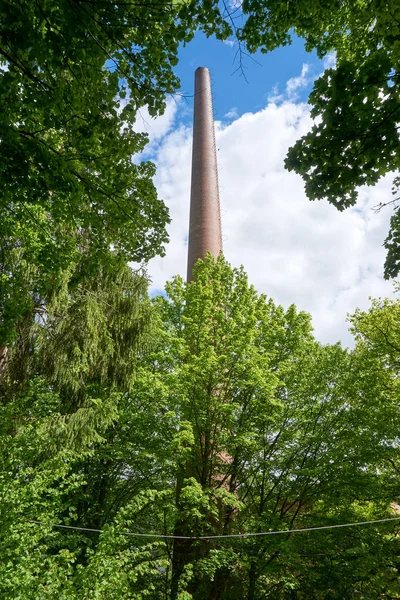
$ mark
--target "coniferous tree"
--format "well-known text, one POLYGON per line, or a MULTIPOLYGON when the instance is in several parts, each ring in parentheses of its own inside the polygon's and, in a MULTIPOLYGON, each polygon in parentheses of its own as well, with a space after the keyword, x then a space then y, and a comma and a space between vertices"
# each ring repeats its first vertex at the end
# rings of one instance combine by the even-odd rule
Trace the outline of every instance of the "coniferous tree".
POLYGON ((270 599, 347 599, 398 595, 398 540, 396 523, 278 535, 230 538, 224 536, 303 529, 391 517, 396 493, 398 445, 397 371, 395 365, 395 332, 386 342, 375 327, 385 317, 395 329, 397 303, 376 303, 369 313, 357 313, 353 320, 357 341, 355 351, 343 350, 340 345, 322 346, 313 339, 309 316, 290 306, 286 311, 249 286, 245 273, 211 257, 198 264, 196 280, 187 285, 179 277, 167 286, 167 298, 158 297, 150 307, 142 280, 127 270, 104 272, 98 284, 81 282, 73 293, 57 300, 44 323, 38 323, 27 374, 9 402, 2 403, 1 458, 1 556, 4 567, 0 579, 1 597, 41 598, 46 597, 89 598, 270 599), (38 521, 102 530, 98 532, 58 529, 29 522, 38 521), (150 534, 192 537, 188 540, 154 537, 150 534), (130 531, 146 537, 123 535, 130 531))

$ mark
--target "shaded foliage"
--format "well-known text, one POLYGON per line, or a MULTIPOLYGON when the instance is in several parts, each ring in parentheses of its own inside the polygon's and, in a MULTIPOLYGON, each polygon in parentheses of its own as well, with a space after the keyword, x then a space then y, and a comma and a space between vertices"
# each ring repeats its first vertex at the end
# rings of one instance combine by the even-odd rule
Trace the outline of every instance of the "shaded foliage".
MULTIPOLYGON (((399 82, 400 40, 400 13, 397 1, 370 0, 326 2, 315 0, 311 2, 291 1, 283 3, 278 0, 244 0, 242 7, 245 18, 244 26, 237 29, 238 39, 245 43, 251 52, 269 52, 279 46, 290 44, 293 33, 303 38, 308 51, 316 50, 320 59, 330 52, 335 52, 336 66, 326 70, 316 82, 310 96, 311 114, 316 120, 312 129, 289 150, 285 167, 302 175, 309 200, 326 199, 341 211, 357 202, 358 186, 375 184, 385 174, 398 171, 400 154, 398 136, 400 117, 399 82)), ((397 176, 394 180, 393 197, 383 204, 393 204, 396 211, 391 221, 390 231, 385 243, 388 252, 385 264, 385 278, 395 277, 399 272, 399 218, 397 205, 399 185, 397 176)))
POLYGON ((165 227, 169 220, 167 208, 158 197, 152 180, 155 173, 154 164, 132 159, 142 151, 148 139, 146 134, 134 132, 140 107, 147 107, 151 116, 159 115, 165 108, 166 96, 180 88, 174 72, 179 44, 189 41, 197 28, 224 38, 228 30, 215 7, 204 5, 201 10, 197 4, 147 2, 149 3, 67 0, 24 0, 17 2, 7 0, 0 6, 0 95, 2 106, 0 118, 0 183, 2 192, 0 203, 0 344, 12 342, 18 334, 19 321, 64 280, 68 269, 80 262, 90 273, 106 261, 110 247, 125 260, 142 261, 163 253, 167 235, 165 227))
POLYGON ((79 284, 74 293, 54 301, 54 314, 35 326, 38 330, 27 375, 11 397, 4 391, 1 422, 1 528, 3 572, 0 577, 1 597, 39 598, 56 596, 70 598, 227 598, 334 599, 398 595, 398 526, 389 524, 261 537, 181 540, 125 536, 126 532, 197 536, 238 534, 297 529, 393 516, 391 504, 397 496, 398 444, 397 372, 395 344, 397 302, 375 304, 369 313, 357 313, 352 320, 357 340, 355 351, 343 350, 340 345, 322 346, 313 339, 309 316, 291 307, 285 310, 249 286, 244 271, 229 268, 222 257, 216 263, 210 258, 198 263, 196 280, 187 285, 177 277, 167 287, 168 296, 148 303, 143 280, 128 271, 105 273, 98 284, 79 284), (57 529, 29 522, 38 521, 98 529, 102 533, 57 529), (387 345, 374 327, 386 315, 391 336, 387 345))

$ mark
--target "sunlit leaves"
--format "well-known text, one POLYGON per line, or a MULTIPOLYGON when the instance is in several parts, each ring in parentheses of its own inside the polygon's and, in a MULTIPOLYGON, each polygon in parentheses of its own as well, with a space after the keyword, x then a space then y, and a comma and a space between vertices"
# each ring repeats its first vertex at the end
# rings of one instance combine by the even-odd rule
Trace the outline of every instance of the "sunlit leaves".
POLYGON ((0 95, 2 106, 0 117, 0 182, 1 190, 0 249, 2 253, 0 343, 10 343, 15 339, 20 320, 29 310, 34 318, 36 297, 46 300, 52 288, 62 284, 68 271, 79 263, 90 273, 103 263, 110 248, 125 260, 144 261, 163 253, 167 235, 165 227, 169 221, 167 208, 157 194, 153 183, 154 165, 135 159, 147 142, 146 134, 134 132, 139 108, 146 106, 151 116, 158 116, 165 109, 167 95, 176 92, 180 83, 174 73, 179 45, 190 40, 197 28, 226 37, 229 32, 220 15, 216 5, 199 6, 195 3, 82 2, 75 0, 44 0, 15 2, 7 0, 0 7, 0 61, 0 95))
MULTIPOLYGON (((278 46, 290 43, 293 33, 303 38, 308 51, 316 50, 321 59, 329 52, 335 52, 336 67, 328 70, 316 81, 309 99, 312 108, 311 114, 317 120, 311 131, 300 139, 289 151, 285 167, 302 175, 308 197, 312 200, 326 199, 340 210, 356 204, 359 185, 373 185, 386 173, 397 171, 400 163, 399 142, 400 105, 399 90, 400 57, 398 7, 396 0, 383 3, 377 0, 370 2, 363 0, 338 2, 280 2, 276 0, 246 0, 242 6, 247 18, 242 28, 238 30, 238 38, 246 44, 252 53, 259 49, 263 52, 271 51, 278 46)), ((392 219, 389 235, 385 243, 388 253, 385 265, 385 278, 395 277, 399 271, 398 219, 396 215, 392 219)), ((392 203, 389 197, 387 203, 392 203)))

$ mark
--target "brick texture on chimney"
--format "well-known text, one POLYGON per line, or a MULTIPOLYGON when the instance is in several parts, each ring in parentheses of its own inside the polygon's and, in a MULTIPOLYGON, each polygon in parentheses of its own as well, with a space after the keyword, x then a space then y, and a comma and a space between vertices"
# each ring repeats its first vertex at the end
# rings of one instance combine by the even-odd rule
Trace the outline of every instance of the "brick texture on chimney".
POLYGON ((193 276, 193 266, 199 258, 204 259, 208 251, 217 258, 222 249, 222 239, 217 165, 210 74, 207 68, 199 67, 195 73, 195 86, 193 132, 192 168, 188 256, 187 281, 191 280, 193 276))

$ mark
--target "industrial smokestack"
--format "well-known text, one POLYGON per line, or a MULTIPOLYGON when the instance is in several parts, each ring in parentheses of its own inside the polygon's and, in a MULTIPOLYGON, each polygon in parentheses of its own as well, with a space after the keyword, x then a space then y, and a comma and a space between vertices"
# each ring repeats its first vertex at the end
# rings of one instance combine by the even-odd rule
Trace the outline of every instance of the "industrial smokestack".
POLYGON ((195 86, 193 132, 192 169, 188 255, 187 281, 191 281, 192 277, 193 266, 199 258, 204 259, 208 251, 217 258, 222 249, 222 240, 219 197, 217 164, 210 76, 208 69, 200 66, 195 73, 195 86))

